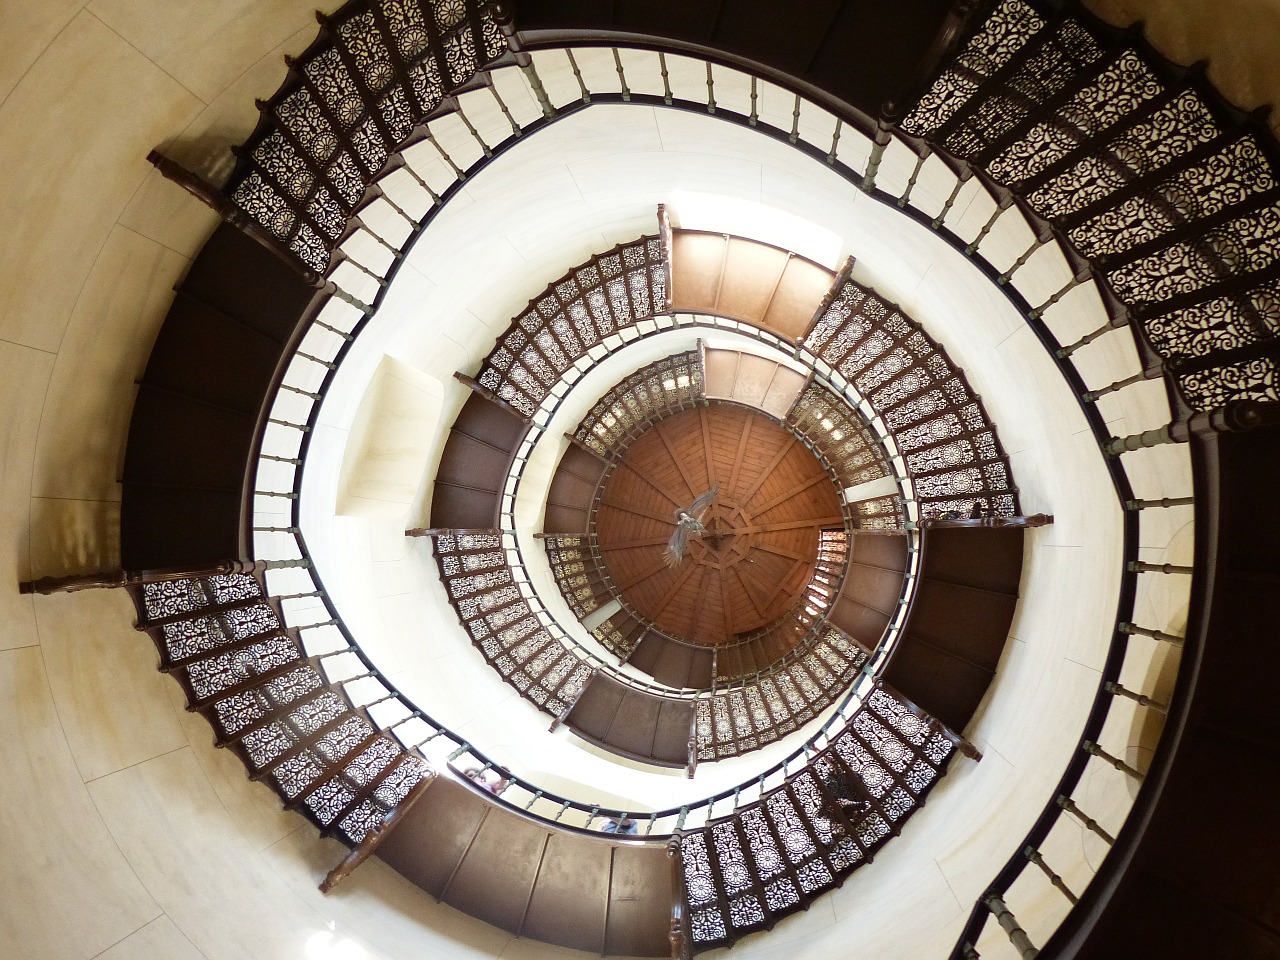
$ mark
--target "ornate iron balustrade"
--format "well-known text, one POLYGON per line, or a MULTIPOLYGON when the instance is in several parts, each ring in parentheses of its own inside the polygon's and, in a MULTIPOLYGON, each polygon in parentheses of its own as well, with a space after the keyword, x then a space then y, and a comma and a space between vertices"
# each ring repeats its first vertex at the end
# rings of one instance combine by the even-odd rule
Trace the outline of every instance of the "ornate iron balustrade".
MULTIPOLYGON (((801 122, 813 105, 796 95, 792 131, 764 122, 754 111, 740 114, 699 99, 697 90, 682 91, 678 86, 671 97, 658 100, 633 93, 629 102, 653 105, 661 103, 674 109, 711 113, 723 121, 753 127, 765 135, 790 144, 866 190, 876 199, 896 206, 922 226, 932 230, 972 260, 987 276, 1003 285, 1012 302, 1027 316, 1029 325, 1049 351, 1056 352, 1058 365, 1080 401, 1095 435, 1104 443, 1108 431, 1092 405, 1097 396, 1121 390, 1141 377, 1110 385, 1091 385, 1070 360, 1073 351, 1126 324, 1123 316, 1074 344, 1061 347, 1045 325, 1041 315, 1081 280, 1076 280, 1045 303, 1039 295, 1023 296, 1020 270, 1035 252, 1046 246, 1059 246, 1074 264, 1074 248, 1058 240, 1028 210, 979 171, 932 149, 929 144, 891 131, 885 146, 868 142, 847 126, 842 130, 838 118, 829 144, 813 136, 814 125, 801 122), (1038 230, 1035 242, 1010 266, 1001 270, 983 255, 988 236, 1001 216, 1027 217, 1038 230), (951 217, 957 196, 966 184, 976 182, 977 194, 988 196, 996 211, 980 230, 956 234, 951 217), (925 166, 935 170, 940 163, 955 178, 952 193, 939 209, 934 203, 923 209, 917 203, 915 187, 925 166), (897 178, 882 168, 878 180, 873 173, 887 153, 903 147, 916 157, 914 169, 897 178)), ((306 425, 312 405, 284 405, 266 450, 263 475, 278 464, 282 466, 280 485, 286 489, 295 486, 288 478, 298 473, 279 461, 295 461, 300 437, 293 424, 306 425)), ((1125 559, 1135 558, 1142 509, 1179 509, 1190 503, 1189 496, 1148 502, 1134 496, 1121 462, 1117 459, 1109 464, 1119 498, 1132 512, 1125 533, 1125 559)), ((1118 687, 1119 671, 1124 662, 1123 645, 1129 632, 1117 629, 1114 649, 1120 652, 1107 664, 1096 708, 1086 727, 1086 736, 1097 737, 1113 696, 1126 696, 1106 687, 1118 687)), ((337 342, 322 356, 339 360, 353 332, 358 332, 365 319, 336 301, 320 320, 336 331, 337 342)), ((627 102, 617 91, 583 86, 582 98, 551 102, 549 116, 565 116, 592 103, 627 102)), ((1136 571, 1125 574, 1117 618, 1118 626, 1131 627, 1136 571)), ((289 533, 286 527, 279 534, 262 529, 256 536, 260 550, 294 558, 298 555, 291 547, 270 545, 272 539, 288 544, 289 533)), ((327 378, 302 362, 288 376, 305 389, 322 392, 327 378)), ((758 90, 762 98, 776 95, 782 88, 754 77, 751 81, 753 105, 758 90)), ((289 522, 259 503, 264 528, 289 522)), ((1068 801, 1080 771, 1074 761, 1062 785, 1068 801)), ((416 224, 410 243, 438 208, 438 198, 420 219, 409 221, 416 224)), ((1207 288, 1224 296, 1239 288, 1244 281, 1229 281, 1207 288)), ((593 50, 576 50, 579 60, 593 55, 593 50)), ((613 51, 604 47, 598 54, 612 61, 613 51)), ((541 59, 556 55, 551 51, 536 51, 541 59)), ((1179 305, 1176 296, 1164 305, 1172 309, 1179 305)), ((483 161, 462 172, 471 176, 483 161)), ((1251 276, 1263 280, 1265 270, 1251 276)), ((1230 329, 1214 326, 1231 337, 1230 329)), ((655 69, 662 57, 654 53, 655 69)), ((525 74, 536 79, 536 68, 525 74)), ((714 64, 716 73, 728 69, 714 64)), ((439 192, 448 196, 447 184, 439 192)), ((908 524, 916 517, 911 509, 908 524)), ((394 263, 386 276, 394 275, 394 263)))
POLYGON ((700 761, 711 761, 739 755, 777 741, 802 727, 832 705, 855 680, 869 660, 869 654, 840 631, 829 626, 819 630, 816 641, 805 645, 803 649, 768 669, 697 698, 695 706, 696 758, 700 761))
POLYGON ((805 770, 729 818, 715 820, 699 830, 677 833, 688 909, 688 934, 694 951, 730 945, 748 932, 771 927, 780 917, 806 907, 816 896, 838 885, 858 867, 870 861, 881 846, 897 833, 946 769, 959 740, 884 688, 872 692, 847 728, 810 761, 805 770))
POLYGON ((1280 150, 1259 114, 1246 114, 1228 105, 1204 79, 1199 67, 1174 67, 1131 33, 1110 28, 1077 8, 1064 13, 1042 12, 1026 0, 1005 0, 907 118, 903 130, 939 143, 1018 195, 1033 214, 1050 221, 1134 322, 1146 357, 1165 372, 1178 400, 1191 410, 1207 411, 1237 399, 1276 400, 1280 317, 1280 150))
POLYGON ((660 237, 652 236, 619 246, 586 262, 552 284, 516 319, 486 359, 476 380, 531 418, 536 413, 567 370, 587 355, 589 350, 616 333, 665 309, 668 261, 660 237))
MULTIPOLYGON (((820 454, 836 476, 842 490, 894 475, 892 469, 885 459, 883 450, 866 423, 819 384, 809 383, 786 419, 790 428, 820 454)), ((901 497, 891 495, 866 499, 850 505, 855 515, 853 525, 859 529, 901 529, 907 523, 901 497)))
POLYGON ((1020 512, 1008 462, 988 417, 960 370, 956 369, 943 349, 911 319, 869 289, 846 279, 807 337, 804 345, 849 380, 885 423, 903 458, 921 509, 927 515, 969 515, 974 509, 997 516, 1014 516, 1020 512))
POLYGON ((433 536, 433 546, 443 583, 462 624, 489 664, 526 698, 555 717, 567 712, 591 674, 592 667, 543 627, 517 585, 499 533, 459 532, 433 536))
POLYGON ((574 431, 574 438, 606 461, 614 459, 627 445, 638 430, 642 429, 658 417, 671 415, 700 404, 704 399, 702 368, 695 350, 664 358, 644 367, 620 381, 593 406, 574 431))
POLYGON ((189 707, 210 722, 218 746, 231 749, 243 762, 252 779, 268 782, 287 807, 303 813, 327 835, 335 835, 351 846, 360 843, 430 770, 426 763, 376 726, 364 706, 353 705, 343 688, 354 679, 346 650, 317 655, 306 650, 297 630, 284 626, 279 601, 267 595, 262 578, 266 564, 241 564, 239 571, 129 585, 139 616, 138 628, 153 638, 160 653, 160 669, 174 677, 183 688, 189 707))
MULTIPOLYGON (((1212 430, 1248 429, 1232 417, 1243 404, 1276 399, 1277 245, 1280 240, 1280 194, 1276 190, 1278 146, 1258 111, 1249 116, 1226 103, 1204 79, 1200 64, 1187 68, 1170 64, 1132 32, 1109 28, 1072 3, 1065 12, 1019 2, 1004 2, 909 118, 905 128, 934 140, 944 131, 969 131, 948 144, 1028 212, 1051 220, 1035 244, 1001 279, 1006 281, 1038 246, 1054 240, 1079 269, 1069 285, 1029 313, 1033 327, 1079 384, 1070 356, 1112 331, 1129 328, 1146 369, 1132 378, 1078 393, 1086 406, 1141 380, 1162 377, 1177 414, 1168 426, 1102 443, 1113 459, 1155 444, 1185 441, 1194 425, 1207 417, 1212 430), (1092 279, 1111 312, 1111 321, 1073 343, 1057 348, 1038 318, 1073 287, 1092 279), (1068 81, 1042 86, 1021 84, 1025 68, 1074 43, 1078 56, 1068 81), (980 75, 964 79, 962 66, 995 45, 1001 49, 980 75), (936 108, 949 99, 953 104, 942 118, 936 108)), ((1198 569, 1141 563, 1129 555, 1117 632, 1097 698, 1079 744, 1045 812, 976 905, 951 957, 971 959, 988 920, 994 918, 1020 953, 1033 956, 1037 947, 1005 899, 1046 882, 1074 905, 1083 891, 1070 887, 1040 852, 1060 820, 1069 815, 1109 845, 1116 839, 1075 797, 1089 758, 1100 758, 1120 776, 1141 780, 1143 774, 1097 744, 1116 699, 1162 714, 1173 707, 1119 682, 1129 636, 1140 636, 1180 649, 1184 638, 1132 624, 1133 575, 1194 575, 1192 595, 1206 590, 1198 569)), ((1192 497, 1135 498, 1120 471, 1113 470, 1133 530, 1144 512, 1191 506, 1192 497)))
POLYGON ((289 76, 279 91, 259 106, 262 116, 255 131, 238 152, 239 160, 225 188, 232 201, 273 235, 311 271, 325 273, 370 185, 388 168, 388 161, 412 142, 411 136, 424 120, 444 106, 451 93, 471 81, 484 66, 507 51, 506 42, 491 15, 475 0, 351 0, 331 16, 318 15, 322 30, 301 57, 289 61, 289 76))

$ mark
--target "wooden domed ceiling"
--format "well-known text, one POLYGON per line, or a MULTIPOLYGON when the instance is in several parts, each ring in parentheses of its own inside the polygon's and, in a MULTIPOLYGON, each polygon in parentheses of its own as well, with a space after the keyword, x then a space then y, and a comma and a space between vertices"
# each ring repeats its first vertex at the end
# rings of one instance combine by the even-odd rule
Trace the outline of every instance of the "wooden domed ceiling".
POLYGON ((670 636, 697 646, 724 646, 774 624, 796 605, 814 575, 821 529, 845 524, 834 483, 822 463, 790 432, 764 413, 736 404, 716 402, 659 420, 633 441, 608 475, 594 520, 601 555, 620 596, 635 612, 670 636), (713 487, 719 492, 703 517, 705 532, 691 537, 682 562, 670 566, 664 553, 680 512, 713 487))

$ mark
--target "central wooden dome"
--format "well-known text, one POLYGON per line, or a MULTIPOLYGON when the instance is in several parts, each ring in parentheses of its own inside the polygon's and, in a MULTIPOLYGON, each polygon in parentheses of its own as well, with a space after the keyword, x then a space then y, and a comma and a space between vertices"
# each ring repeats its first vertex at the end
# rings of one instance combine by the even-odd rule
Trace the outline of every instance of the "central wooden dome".
POLYGON ((634 612, 672 637, 700 646, 724 646, 775 623, 796 604, 815 573, 820 530, 844 524, 834 484, 824 466, 800 440, 764 413, 731 403, 714 403, 657 421, 632 442, 607 479, 595 518, 599 549, 618 593, 634 612), (676 514, 713 486, 718 486, 718 497, 704 517, 705 533, 692 537, 683 562, 672 569, 664 561, 664 549, 676 526, 676 514))

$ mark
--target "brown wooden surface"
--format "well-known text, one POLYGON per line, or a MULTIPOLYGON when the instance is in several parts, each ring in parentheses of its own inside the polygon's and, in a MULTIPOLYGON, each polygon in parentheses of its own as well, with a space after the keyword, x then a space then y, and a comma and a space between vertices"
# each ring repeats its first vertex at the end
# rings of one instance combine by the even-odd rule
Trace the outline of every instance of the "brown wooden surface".
POLYGON ((606 466, 604 462, 590 452, 571 443, 565 451, 556 470, 548 493, 542 531, 549 535, 582 535, 587 532, 592 501, 598 484, 606 466))
POLYGON ((770 359, 739 351, 703 347, 704 391, 707 398, 730 400, 758 408, 780 420, 785 420, 808 381, 808 376, 770 359))
POLYGON ((639 669, 647 673, 660 683, 676 687, 705 688, 710 685, 712 676, 712 652, 705 648, 695 648, 673 641, 654 631, 648 631, 639 642, 628 661, 639 669))
POLYGON ((596 673, 586 686, 563 722, 580 736, 606 749, 634 759, 670 766, 685 767, 689 760, 689 739, 693 714, 693 703, 689 700, 664 699, 620 683, 605 673, 596 673))
POLYGON ((201 568, 222 559, 245 555, 241 525, 252 471, 248 462, 270 389, 292 337, 316 292, 269 252, 230 226, 223 225, 210 237, 179 288, 139 384, 122 470, 121 561, 126 570, 176 567, 201 568))
POLYGON ((842 524, 836 491, 822 466, 802 444, 766 416, 736 405, 716 404, 663 419, 633 443, 607 481, 595 523, 601 552, 617 589, 636 612, 672 636, 708 647, 734 642, 736 635, 767 627, 793 606, 814 572, 819 528, 842 524), (675 526, 675 513, 713 485, 719 485, 719 497, 706 517, 707 535, 691 541, 684 563, 673 569, 663 564, 663 549, 675 526))
POLYGON ((835 277, 834 272, 802 257, 770 245, 738 237, 700 231, 676 230, 673 237, 672 264, 672 297, 674 309, 710 313, 752 323, 794 341, 802 338, 835 277))
POLYGON ((1017 601, 1022 564, 1024 531, 1020 528, 988 529, 943 529, 925 529, 917 590, 907 622, 883 677, 887 683, 958 733, 963 732, 989 688, 1007 640, 1017 601))
POLYGON ((559 829, 515 812, 490 794, 442 775, 407 813, 395 831, 385 838, 376 855, 428 893, 463 911, 516 934, 552 944, 611 955, 668 956, 667 936, 673 896, 671 875, 664 842, 617 838, 559 829))
POLYGON ((889 622, 895 614, 902 591, 907 558, 907 544, 905 535, 859 534, 855 532, 852 538, 849 567, 844 583, 827 617, 828 621, 868 650, 874 649, 889 622))
POLYGON ((450 430, 436 475, 431 506, 430 526, 434 528, 498 528, 501 492, 506 483, 508 467, 528 426, 510 408, 474 392, 466 402, 450 430))

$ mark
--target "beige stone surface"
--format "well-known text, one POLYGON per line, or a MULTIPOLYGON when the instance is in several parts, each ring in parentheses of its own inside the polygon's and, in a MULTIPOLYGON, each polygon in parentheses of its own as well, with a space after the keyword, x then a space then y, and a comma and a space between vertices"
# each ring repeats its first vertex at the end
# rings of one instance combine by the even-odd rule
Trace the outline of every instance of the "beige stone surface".
POLYGON ((86 0, 48 0, 38 3, 6 3, 0 7, 0 36, 7 38, 5 55, 0 61, 0 104, 4 100, 58 34, 85 4, 86 0))
MULTIPOLYGON (((205 103, 211 102, 253 64, 291 36, 318 8, 327 13, 342 5, 339 1, 279 0, 268 4, 249 0, 215 0, 201 4, 197 17, 184 4, 156 4, 141 0, 92 0, 87 9, 205 103)), ((311 30, 313 37, 318 30, 318 25, 311 30)))
POLYGON ((30 502, 31 542, 30 549, 33 574, 39 577, 53 577, 80 573, 116 570, 120 563, 119 500, 84 500, 49 498, 32 498, 30 502))
POLYGON ((95 17, 82 12, 60 33, 0 108, 0 129, 23 132, 21 136, 6 135, 0 142, 0 163, 7 173, 0 185, 0 207, 10 225, 0 240, 4 282, 0 287, 0 338, 48 350, 57 349, 76 300, 112 226, 146 173, 145 153, 170 131, 193 117, 200 102, 95 17))
POLYGON ((278 796, 268 785, 249 780, 243 764, 232 752, 214 747, 214 734, 210 725, 201 715, 185 711, 185 697, 179 684, 165 678, 165 695, 177 716, 186 743, 190 745, 192 755, 224 808, 248 846, 257 851, 263 850, 295 831, 310 829, 302 815, 284 810, 278 796))
POLYGON ((173 298, 172 288, 186 269, 187 261, 172 251, 128 229, 118 226, 112 229, 90 273, 62 340, 48 391, 37 452, 33 494, 38 497, 92 500, 119 500, 125 439, 136 389, 133 382, 142 376, 150 350, 173 298))
POLYGON ((39 416, 54 361, 53 355, 25 347, 0 341, 0 409, 9 414, 0 424, 0 532, 0 634, 0 649, 29 646, 38 642, 32 597, 18 595, 16 583, 31 576, 29 550, 30 487, 39 416))
POLYGON ((41 628, 42 650, 60 722, 83 780, 88 781, 187 745, 164 685, 172 683, 156 670, 157 656, 152 640, 131 627, 135 615, 132 603, 123 591, 90 590, 68 595, 36 598, 37 618, 41 628))
MULTIPOLYGON (((208 960, 281 960, 303 956, 306 944, 332 931, 323 917, 305 905, 248 845, 231 820, 189 750, 185 748, 93 782, 88 788, 118 845, 139 878, 166 913, 208 960)), ((367 956, 363 948, 355 957, 367 956)))
POLYGON ((515 937, 423 895, 421 890, 378 859, 371 859, 327 895, 319 892, 318 885, 328 871, 345 855, 345 849, 333 840, 321 840, 311 828, 296 831, 264 851, 263 857, 269 866, 286 881, 299 898, 335 921, 338 927, 351 932, 386 957, 410 957, 421 949, 425 937, 432 937, 432 956, 454 960, 476 960, 499 955, 515 937))
POLYGON ((39 648, 0 652, 0 742, 0 764, 6 772, 0 783, 0 920, 6 954, 16 960, 77 960, 92 957, 157 917, 161 910, 135 875, 129 861, 113 841, 80 778, 57 713, 39 648))
POLYGON ((161 916, 102 953, 97 960, 173 960, 203 960, 203 955, 167 916, 161 916))

